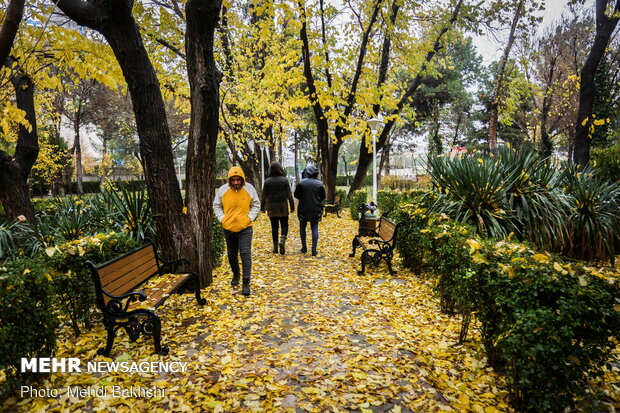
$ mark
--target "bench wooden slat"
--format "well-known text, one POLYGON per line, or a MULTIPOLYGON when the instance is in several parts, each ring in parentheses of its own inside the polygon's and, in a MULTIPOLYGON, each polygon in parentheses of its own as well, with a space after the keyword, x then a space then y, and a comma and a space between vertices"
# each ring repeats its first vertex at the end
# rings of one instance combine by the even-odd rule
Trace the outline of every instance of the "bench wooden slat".
POLYGON ((176 274, 174 278, 167 279, 153 286, 143 290, 147 295, 147 300, 143 302, 134 302, 129 306, 129 310, 140 307, 141 308, 155 308, 164 302, 168 295, 181 285, 191 274, 189 273, 182 274, 176 274))
POLYGON ((145 262, 156 259, 154 250, 151 244, 125 256, 104 266, 100 266, 98 270, 102 285, 104 286, 113 281, 124 273, 129 271, 145 262))
POLYGON ((104 286, 102 282, 102 287, 109 293, 115 295, 120 295, 132 291, 137 286, 159 271, 155 262, 151 261, 145 261, 138 266, 130 269, 126 272, 118 270, 115 280, 104 286))

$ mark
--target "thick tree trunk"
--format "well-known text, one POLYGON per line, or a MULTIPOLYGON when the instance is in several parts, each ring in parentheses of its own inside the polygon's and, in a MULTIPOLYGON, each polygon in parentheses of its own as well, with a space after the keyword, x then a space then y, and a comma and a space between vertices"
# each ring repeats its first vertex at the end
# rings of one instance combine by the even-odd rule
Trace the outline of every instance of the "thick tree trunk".
POLYGON ((221 7, 221 1, 189 0, 186 5, 187 26, 186 37, 186 55, 191 97, 191 115, 187 162, 187 194, 186 199, 190 225, 195 241, 199 275, 201 287, 206 287, 212 283, 211 249, 213 220, 212 204, 214 200, 216 171, 214 167, 216 156, 216 148, 219 126, 219 87, 221 76, 216 67, 213 48, 215 31, 221 7))
POLYGON ((182 212, 183 204, 174 166, 170 134, 159 83, 141 38, 138 27, 132 15, 133 0, 117 0, 101 3, 93 1, 69 0, 59 0, 58 7, 77 23, 91 28, 103 34, 110 45, 120 65, 130 93, 132 100, 149 199, 155 223, 157 242, 165 260, 184 256, 187 251, 193 251, 192 241, 185 230, 185 221, 182 212))
POLYGON ((30 172, 37 158, 39 150, 34 99, 34 86, 30 77, 22 73, 15 73, 11 80, 14 87, 17 107, 25 112, 25 117, 30 126, 30 131, 22 125, 19 126, 18 137, 14 157, 0 150, 0 200, 4 207, 7 219, 14 220, 22 214, 29 222, 35 222, 34 210, 30 198, 27 180, 30 172))
MULTIPOLYGON (((606 15, 606 11, 608 6, 608 0, 596 0, 596 33, 593 45, 581 71, 579 102, 579 106, 576 127, 576 132, 573 149, 573 160, 575 164, 588 165, 590 156, 591 130, 594 120, 593 113, 594 94, 596 89, 595 78, 598 66, 602 59, 618 22, 618 17, 611 18, 606 15)), ((620 12, 620 0, 616 0, 615 7, 612 13, 615 15, 620 12)))

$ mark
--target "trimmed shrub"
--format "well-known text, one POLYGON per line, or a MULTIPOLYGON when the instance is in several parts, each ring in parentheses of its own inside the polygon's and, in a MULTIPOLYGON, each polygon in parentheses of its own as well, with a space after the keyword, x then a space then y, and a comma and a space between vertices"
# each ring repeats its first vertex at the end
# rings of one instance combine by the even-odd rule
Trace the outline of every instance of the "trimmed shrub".
MULTIPOLYGON (((0 370, 4 370, 7 379, 4 383, 0 382, 0 395, 15 388, 18 384, 16 378, 18 374, 21 357, 50 357, 54 352, 56 340, 55 332, 58 322, 53 309, 52 290, 51 284, 46 276, 46 271, 40 260, 22 259, 16 259, 4 262, 0 268, 0 370)), ((20 379, 20 384, 24 384, 24 380, 20 379)))
POLYGON ((394 190, 412 190, 417 186, 417 182, 413 179, 408 179, 393 175, 388 175, 380 177, 380 187, 385 189, 394 190))
POLYGON ((464 339, 472 312, 480 322, 480 330, 488 361, 493 367, 506 372, 514 405, 520 410, 561 412, 567 409, 591 409, 596 400, 588 385, 592 379, 601 378, 604 365, 610 358, 620 335, 620 278, 617 273, 596 270, 582 263, 567 263, 547 253, 537 253, 526 245, 507 241, 484 241, 476 236, 473 228, 453 222, 446 216, 431 213, 415 204, 402 205, 397 214, 403 223, 398 245, 405 264, 417 271, 429 271, 437 276, 437 288, 444 310, 454 309, 464 315, 460 339, 464 339))
POLYGON ((592 148, 590 156, 591 156, 591 164, 595 167, 597 174, 603 178, 616 182, 620 179, 620 144, 616 144, 607 148, 592 148))
POLYGON ((368 196, 366 191, 360 190, 354 192, 351 196, 349 203, 350 212, 352 220, 359 220, 359 207, 363 204, 367 202, 367 198, 368 196))
POLYGON ((80 324, 89 324, 89 311, 95 304, 94 286, 92 282, 90 271, 83 266, 87 260, 99 264, 104 263, 137 247, 138 243, 124 233, 108 233, 74 240, 67 243, 45 249, 45 255, 60 312, 68 318, 76 336, 80 334, 80 324))

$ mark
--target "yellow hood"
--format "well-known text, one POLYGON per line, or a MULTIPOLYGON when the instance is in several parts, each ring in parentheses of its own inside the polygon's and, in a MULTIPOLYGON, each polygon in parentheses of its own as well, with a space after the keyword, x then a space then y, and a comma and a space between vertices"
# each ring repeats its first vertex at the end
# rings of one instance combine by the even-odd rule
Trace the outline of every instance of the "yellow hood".
POLYGON ((229 170, 228 175, 228 181, 230 185, 230 178, 234 176, 238 176, 242 178, 243 182, 242 183, 242 187, 245 183, 245 176, 241 167, 235 166, 234 166, 229 170))

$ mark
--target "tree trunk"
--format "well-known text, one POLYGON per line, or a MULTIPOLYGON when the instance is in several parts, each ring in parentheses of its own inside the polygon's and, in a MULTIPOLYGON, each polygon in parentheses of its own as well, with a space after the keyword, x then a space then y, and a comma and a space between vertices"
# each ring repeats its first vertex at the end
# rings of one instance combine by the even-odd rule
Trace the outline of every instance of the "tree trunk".
MULTIPOLYGON (((3 205, 8 220, 14 220, 22 214, 28 221, 35 223, 34 209, 30 199, 27 180, 30 172, 37 158, 39 150, 34 99, 34 86, 30 77, 24 73, 16 72, 11 79, 14 87, 17 107, 25 112, 25 117, 29 124, 30 131, 22 125, 19 126, 18 137, 14 157, 0 150, 0 200, 3 205)), ((8 58, 9 64, 12 59, 8 58)))
POLYGON ((76 170, 76 174, 77 194, 84 194, 83 187, 82 159, 81 143, 80 138, 80 130, 82 107, 81 101, 80 101, 77 108, 74 111, 74 144, 73 148, 75 163, 76 170))
POLYGON ((212 204, 214 200, 216 171, 213 167, 216 159, 216 148, 219 126, 219 87, 221 75, 216 68, 213 49, 216 24, 218 20, 222 1, 189 0, 186 5, 187 26, 186 37, 186 45, 187 65, 191 98, 191 114, 187 161, 187 192, 186 201, 188 209, 190 226, 195 242, 199 275, 201 287, 206 287, 212 283, 211 243, 212 239, 213 215, 212 204))
POLYGON ((5 12, 3 22, 0 28, 0 67, 3 66, 10 53, 17 32, 21 21, 23 17, 23 13, 25 0, 11 0, 5 12))
POLYGON ((170 134, 159 83, 141 38, 138 27, 131 13, 134 1, 126 0, 118 0, 110 2, 102 2, 75 0, 59 0, 58 5, 60 9, 78 24, 89 27, 101 33, 109 43, 120 65, 132 99, 149 200, 155 223, 157 242, 164 259, 171 259, 183 256, 185 252, 195 250, 190 244, 184 227, 185 222, 182 213, 183 204, 174 166, 170 134))
MULTIPOLYGON (((594 95, 596 90, 595 77, 598 67, 604 55, 609 42, 618 22, 618 17, 609 18, 605 13, 608 6, 608 0, 596 0, 596 33, 593 45, 581 71, 579 102, 579 106, 576 127, 576 132, 573 149, 573 160, 575 164, 586 165, 589 163, 591 138, 591 131, 594 119, 593 112, 594 95)), ((620 0, 616 0, 615 6, 612 13, 615 15, 620 12, 620 0)))
POLYGON ((512 22, 507 44, 504 50, 503 55, 499 63, 498 75, 491 99, 489 127, 489 149, 491 153, 497 153, 497 134, 498 112, 499 100, 503 85, 508 58, 515 39, 515 34, 517 26, 524 8, 525 0, 520 0, 515 11, 512 22))

